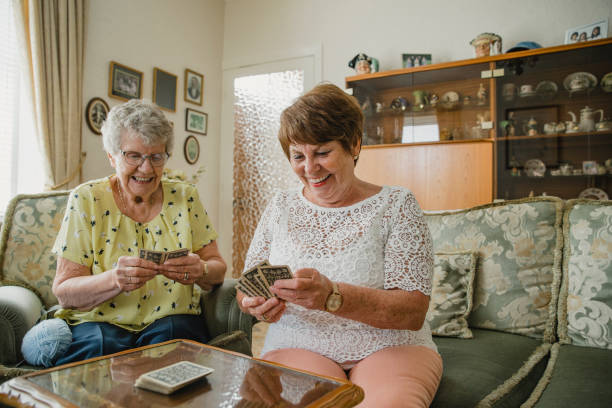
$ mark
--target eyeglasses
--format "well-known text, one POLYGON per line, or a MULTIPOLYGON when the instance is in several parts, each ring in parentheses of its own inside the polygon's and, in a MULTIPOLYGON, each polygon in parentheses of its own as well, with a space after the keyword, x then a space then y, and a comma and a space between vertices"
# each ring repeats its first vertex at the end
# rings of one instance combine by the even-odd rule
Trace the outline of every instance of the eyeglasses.
POLYGON ((146 155, 143 155, 138 152, 131 151, 127 151, 119 150, 127 163, 132 166, 140 166, 148 158, 153 167, 159 167, 163 166, 166 162, 170 155, 166 152, 162 153, 158 153, 146 155))

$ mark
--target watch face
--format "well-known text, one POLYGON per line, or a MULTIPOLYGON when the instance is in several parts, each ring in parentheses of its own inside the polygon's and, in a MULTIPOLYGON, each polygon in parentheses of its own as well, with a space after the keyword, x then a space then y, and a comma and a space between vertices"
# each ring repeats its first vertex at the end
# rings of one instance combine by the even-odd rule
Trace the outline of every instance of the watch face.
POLYGON ((342 304, 342 299, 341 295, 335 294, 331 294, 328 299, 326 303, 326 306, 328 310, 333 312, 338 310, 342 304))

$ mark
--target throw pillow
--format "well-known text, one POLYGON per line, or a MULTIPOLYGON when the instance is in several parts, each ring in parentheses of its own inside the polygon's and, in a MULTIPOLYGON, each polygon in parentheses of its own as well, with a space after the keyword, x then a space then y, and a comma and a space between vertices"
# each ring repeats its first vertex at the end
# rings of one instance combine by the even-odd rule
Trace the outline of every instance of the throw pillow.
POLYGON ((464 338, 472 338, 473 334, 468 326, 467 318, 472 308, 473 302, 474 280, 477 261, 477 254, 471 250, 451 253, 435 253, 434 258, 434 269, 432 289, 429 309, 426 318, 434 335, 464 338))
POLYGON ((478 253, 478 272, 475 283, 474 305, 468 319, 470 328, 480 328, 520 334, 550 342, 554 341, 554 323, 556 319, 556 291, 552 286, 560 279, 561 265, 563 200, 552 197, 535 197, 489 204, 469 209, 439 214, 426 214, 426 219, 431 232, 435 252, 474 251, 478 253))
POLYGON ((568 200, 563 224, 564 236, 564 271, 559 298, 559 337, 561 343, 612 350, 612 201, 579 200, 568 200))

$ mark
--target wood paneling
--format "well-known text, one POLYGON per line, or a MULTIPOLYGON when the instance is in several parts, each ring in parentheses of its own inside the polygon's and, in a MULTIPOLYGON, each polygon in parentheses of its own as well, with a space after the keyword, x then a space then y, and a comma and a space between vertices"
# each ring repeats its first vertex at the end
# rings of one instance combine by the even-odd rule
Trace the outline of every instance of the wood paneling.
POLYGON ((381 185, 399 185, 410 189, 415 195, 422 208, 426 210, 436 210, 466 208, 491 202, 493 197, 493 143, 487 139, 483 141, 411 145, 377 146, 366 146, 362 149, 356 169, 357 176, 366 181, 381 185))

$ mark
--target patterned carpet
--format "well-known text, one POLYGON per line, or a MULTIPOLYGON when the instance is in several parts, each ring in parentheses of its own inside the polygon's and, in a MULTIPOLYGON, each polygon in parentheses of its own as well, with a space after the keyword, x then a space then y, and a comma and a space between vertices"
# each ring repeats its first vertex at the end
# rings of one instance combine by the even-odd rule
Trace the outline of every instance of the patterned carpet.
POLYGON ((268 323, 262 322, 258 322, 253 326, 252 337, 252 351, 253 357, 260 357, 261 350, 263 346, 263 344, 268 327, 268 323))

